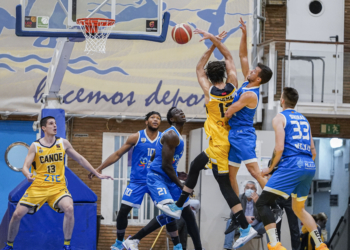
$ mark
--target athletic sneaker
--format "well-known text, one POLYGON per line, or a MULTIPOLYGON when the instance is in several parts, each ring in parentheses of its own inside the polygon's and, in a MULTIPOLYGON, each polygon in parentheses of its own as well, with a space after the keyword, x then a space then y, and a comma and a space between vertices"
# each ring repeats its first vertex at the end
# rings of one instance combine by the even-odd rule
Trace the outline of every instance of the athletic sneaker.
POLYGON ((173 250, 183 250, 182 245, 183 244, 179 243, 177 245, 173 247, 173 250))
POLYGON ((63 250, 71 250, 72 249, 70 245, 64 245, 63 248, 63 250))
POLYGON ((6 246, 1 250, 13 250, 13 247, 8 245, 7 243, 6 246))
POLYGON ((174 203, 167 204, 163 205, 158 203, 156 206, 167 215, 171 217, 176 219, 180 219, 183 208, 181 207, 179 207, 174 203))
POLYGON ((250 225, 245 229, 240 228, 240 236, 237 240, 233 246, 234 249, 242 247, 244 245, 252 239, 258 234, 256 230, 250 225))
POLYGON ((329 250, 329 249, 325 243, 321 243, 321 245, 317 248, 315 249, 318 250, 329 250))
POLYGON ((239 223, 236 220, 235 216, 233 214, 231 217, 231 221, 228 227, 224 233, 226 235, 232 232, 238 228, 239 227, 239 223))
POLYGON ((129 236, 127 240, 126 240, 122 243, 123 245, 126 249, 127 250, 139 250, 138 246, 139 242, 139 240, 135 239, 128 239, 131 237, 129 236))
POLYGON ((123 242, 117 239, 116 239, 115 243, 110 247, 112 250, 122 250, 124 249, 123 242))
POLYGON ((269 242, 268 245, 268 249, 271 250, 288 250, 282 246, 281 243, 282 242, 278 242, 273 248, 270 244, 269 242))
POLYGON ((278 208, 272 209, 273 215, 274 213, 275 222, 278 223, 281 221, 284 213, 284 211, 277 205, 278 208))

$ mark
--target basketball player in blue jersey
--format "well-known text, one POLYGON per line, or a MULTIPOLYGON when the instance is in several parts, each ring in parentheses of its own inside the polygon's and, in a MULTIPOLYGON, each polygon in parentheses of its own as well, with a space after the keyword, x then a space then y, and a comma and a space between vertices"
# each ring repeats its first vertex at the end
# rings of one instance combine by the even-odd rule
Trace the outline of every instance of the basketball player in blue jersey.
MULTIPOLYGON (((186 118, 182 110, 174 107, 168 111, 167 116, 168 121, 172 126, 163 132, 162 136, 158 139, 155 152, 154 160, 150 165, 150 169, 147 178, 147 185, 153 200, 156 204, 163 204, 172 203, 180 197, 183 185, 177 176, 177 166, 183 154, 184 146, 184 141, 181 135, 186 118)), ((155 230, 165 225, 172 239, 174 246, 173 250, 182 250, 182 246, 179 239, 175 219, 169 216, 162 214, 153 219, 142 229, 135 235, 127 239, 123 244, 127 250, 138 250, 138 246, 141 239, 155 230)), ((187 226, 188 231, 192 238, 196 250, 202 250, 199 233, 193 212, 192 212, 187 198, 182 214, 187 226)))
POLYGON ((313 141, 309 122, 303 115, 294 110, 299 97, 297 89, 287 87, 283 89, 280 101, 283 111, 276 115, 272 122, 273 127, 275 131, 275 146, 270 165, 268 168, 263 169, 261 175, 263 176, 267 175, 276 169, 266 185, 256 204, 259 213, 261 217, 270 240, 268 244, 269 250, 286 250, 279 241, 274 217, 269 207, 277 199, 282 196, 287 200, 292 195, 292 207, 294 212, 308 230, 315 243, 316 250, 328 250, 327 246, 323 243, 314 219, 304 208, 316 169, 314 162, 316 156, 316 152, 313 141))
MULTIPOLYGON (((128 215, 132 208, 139 208, 142 202, 144 195, 149 192, 146 182, 148 170, 147 165, 150 158, 155 150, 157 140, 161 134, 158 130, 161 122, 161 116, 157 111, 152 111, 145 115, 146 129, 138 131, 137 133, 130 135, 123 146, 107 158, 96 170, 99 174, 104 169, 118 161, 122 156, 132 148, 133 148, 132 157, 132 165, 130 177, 130 183, 125 190, 121 203, 116 222, 117 230, 117 238, 115 244, 111 245, 111 249, 116 250, 124 249, 122 244, 128 223, 128 215)), ((90 173, 89 178, 91 179, 94 175, 90 173)))

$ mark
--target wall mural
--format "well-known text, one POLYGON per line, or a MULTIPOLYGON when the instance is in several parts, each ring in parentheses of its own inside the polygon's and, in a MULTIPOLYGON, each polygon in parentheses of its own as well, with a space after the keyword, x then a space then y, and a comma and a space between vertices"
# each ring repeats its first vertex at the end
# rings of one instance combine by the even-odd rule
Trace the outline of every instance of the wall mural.
MULTIPOLYGON (((199 35, 194 35, 191 41, 184 45, 176 44, 171 37, 171 30, 177 23, 187 23, 193 29, 200 28, 216 34, 224 30, 228 32, 224 42, 233 55, 238 70, 239 82, 243 81, 239 61, 238 52, 241 32, 238 21, 241 16, 247 22, 248 30, 252 28, 252 1, 244 0, 179 0, 175 1, 163 0, 163 11, 168 11, 171 15, 167 40, 163 43, 144 41, 122 40, 108 39, 106 54, 86 55, 84 51, 85 43, 76 43, 73 50, 63 81, 60 92, 64 97, 64 103, 62 107, 67 113, 82 114, 111 115, 125 115, 142 116, 150 110, 156 110, 165 115, 169 107, 176 106, 183 108, 188 117, 205 118, 204 97, 198 84, 195 72, 196 65, 201 56, 211 45, 210 41, 199 42, 199 35)), ((16 37, 15 32, 15 9, 19 1, 1 1, 0 7, 0 111, 21 112, 39 112, 41 106, 40 99, 45 91, 47 73, 56 44, 56 38, 38 37, 16 37)), ((135 0, 132 4, 116 15, 116 21, 121 22, 126 22, 132 19, 150 17, 154 14, 143 11, 147 6, 154 4, 153 0, 135 0)), ((57 3, 54 9, 55 20, 62 21, 49 23, 50 28, 62 28, 65 15, 57 3)), ((210 60, 223 60, 223 57, 216 48, 210 60)), ((37 0, 28 0, 27 6, 25 10, 26 16, 30 10, 37 0)), ((61 0, 67 9, 68 0, 61 0)), ((247 43, 251 44, 251 33, 247 43)))

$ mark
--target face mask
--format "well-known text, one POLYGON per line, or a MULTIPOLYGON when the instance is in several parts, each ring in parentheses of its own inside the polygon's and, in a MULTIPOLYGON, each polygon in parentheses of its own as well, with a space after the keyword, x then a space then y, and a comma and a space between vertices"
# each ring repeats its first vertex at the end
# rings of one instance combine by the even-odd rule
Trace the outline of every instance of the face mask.
POLYGON ((254 190, 250 189, 246 189, 245 192, 245 196, 248 198, 252 197, 251 196, 254 192, 254 190))

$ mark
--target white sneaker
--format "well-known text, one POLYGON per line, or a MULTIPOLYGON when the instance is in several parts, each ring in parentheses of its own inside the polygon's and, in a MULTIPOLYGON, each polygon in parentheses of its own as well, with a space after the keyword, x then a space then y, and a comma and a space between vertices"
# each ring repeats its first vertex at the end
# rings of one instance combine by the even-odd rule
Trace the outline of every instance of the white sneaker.
POLYGON ((175 203, 165 204, 166 205, 160 204, 158 203, 156 206, 167 215, 171 217, 176 219, 180 219, 182 212, 183 208, 181 207, 177 207, 175 203))
POLYGON ((258 234, 256 230, 250 225, 249 224, 248 228, 244 229, 240 228, 240 236, 237 240, 233 246, 234 249, 242 247, 244 245, 252 239, 258 234))
POLYGON ((127 240, 126 240, 122 243, 123 245, 126 249, 127 250, 139 250, 138 246, 139 242, 139 240, 135 239, 128 239, 131 237, 129 236, 127 240))

